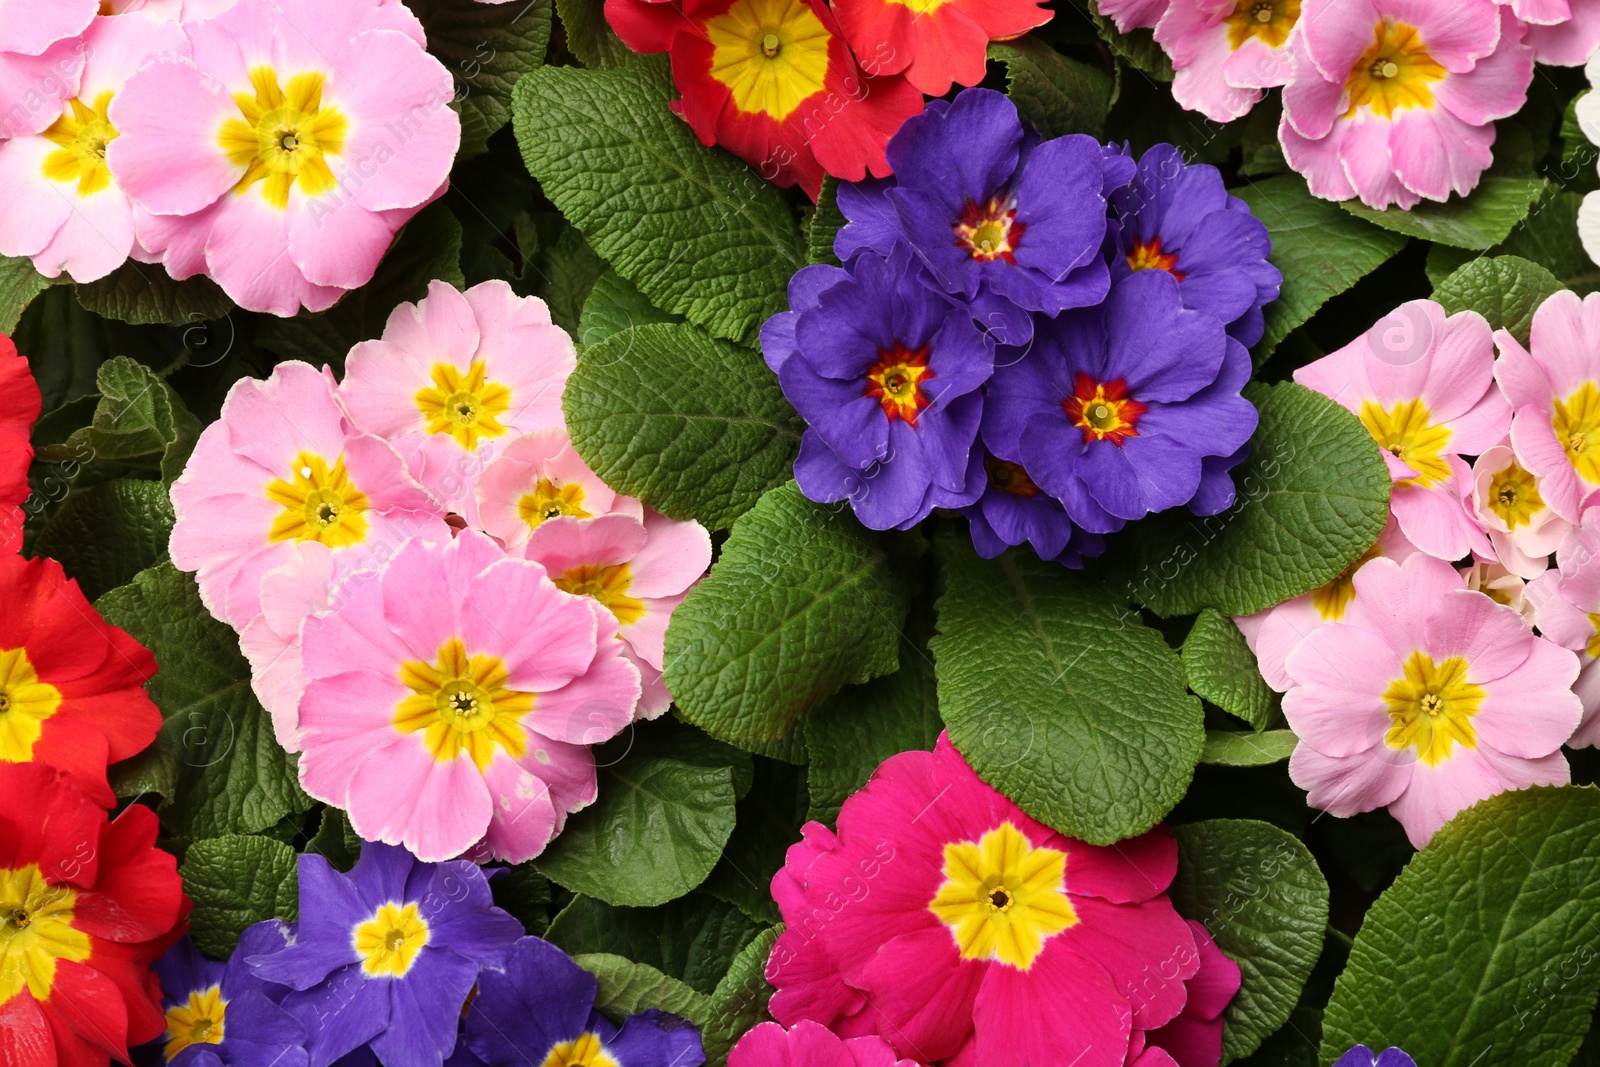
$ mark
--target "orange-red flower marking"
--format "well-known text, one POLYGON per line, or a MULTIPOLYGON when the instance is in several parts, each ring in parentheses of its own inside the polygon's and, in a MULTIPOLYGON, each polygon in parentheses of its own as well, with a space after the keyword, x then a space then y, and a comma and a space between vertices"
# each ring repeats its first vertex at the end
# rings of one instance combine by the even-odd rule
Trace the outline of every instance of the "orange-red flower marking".
POLYGON ((1128 397, 1126 381, 1120 378, 1098 383, 1087 374, 1079 372, 1074 379, 1074 394, 1063 402, 1063 408, 1071 422, 1081 430, 1085 443, 1107 440, 1120 447, 1127 438, 1138 436, 1137 421, 1148 410, 1147 405, 1128 397))

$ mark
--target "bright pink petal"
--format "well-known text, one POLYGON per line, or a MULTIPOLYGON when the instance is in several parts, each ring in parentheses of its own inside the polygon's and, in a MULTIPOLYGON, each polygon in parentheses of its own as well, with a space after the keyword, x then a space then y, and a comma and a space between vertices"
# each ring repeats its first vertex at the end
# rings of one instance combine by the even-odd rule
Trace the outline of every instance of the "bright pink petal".
POLYGON ((463 755, 441 762, 429 755, 416 735, 374 751, 357 768, 349 789, 348 811, 352 828, 365 839, 406 846, 420 861, 433 862, 456 858, 484 836, 492 817, 492 801, 483 777, 470 758, 463 755))
POLYGON ((1290 778, 1297 786, 1308 791, 1307 804, 1342 818, 1383 807, 1391 803, 1406 789, 1410 780, 1411 752, 1397 753, 1380 744, 1369 752, 1347 757, 1325 756, 1308 743, 1303 742, 1296 747, 1289 762, 1290 778))
MULTIPOLYGON (((882 945, 863 970, 860 983, 867 999, 866 1017, 876 1020, 876 1030, 891 1041, 902 1055, 935 1061, 956 1052, 977 1025, 980 1033, 985 1024, 974 1004, 990 977, 1000 971, 1015 973, 1011 968, 959 958, 951 932, 942 926, 895 938, 882 945)), ((995 1067, 1007 1067, 1011 1060, 994 1059, 995 1067)), ((1043 952, 1034 967, 1046 958, 1043 952)), ((1014 1006, 1007 1003, 999 1011, 1014 1006)))
POLYGON ((243 168, 231 163, 216 141, 223 122, 239 116, 238 108, 225 88, 183 57, 161 58, 143 67, 114 98, 109 114, 120 135, 108 145, 107 160, 118 186, 153 214, 192 214, 220 199, 243 175, 243 168))
POLYGON ((1104 848, 1077 841, 1069 844, 1066 875, 1068 892, 1075 896, 1097 897, 1115 904, 1140 903, 1152 899, 1165 892, 1177 872, 1177 842, 1163 825, 1141 835, 1104 848))
POLYGON ((1127 1051, 1130 1031, 1130 1007, 1107 973, 1097 963, 1074 952, 1058 937, 1036 959, 1027 973, 1007 966, 990 966, 972 1011, 977 1043, 976 1062, 992 1067, 1121 1067, 1127 1051))
POLYGON ((1181 1011, 1187 999, 1185 980, 1196 974, 1201 960, 1191 932, 1164 895, 1137 905, 1116 905, 1090 898, 1072 899, 1080 922, 1058 935, 1074 953, 1098 963, 1108 972, 1121 996, 1132 1006, 1132 1025, 1149 1030, 1166 1023, 1181 1011))
POLYGON ((509 758, 498 758, 485 774, 485 781, 493 800, 493 814, 485 837, 496 858, 513 863, 525 862, 541 853, 557 831, 559 815, 546 782, 509 758))
POLYGON ((1427 110, 1413 108, 1397 113, 1388 134, 1389 159, 1394 174, 1406 189, 1428 199, 1444 201, 1453 193, 1464 196, 1475 188, 1482 173, 1491 162, 1495 131, 1493 125, 1471 125, 1442 108, 1427 110))

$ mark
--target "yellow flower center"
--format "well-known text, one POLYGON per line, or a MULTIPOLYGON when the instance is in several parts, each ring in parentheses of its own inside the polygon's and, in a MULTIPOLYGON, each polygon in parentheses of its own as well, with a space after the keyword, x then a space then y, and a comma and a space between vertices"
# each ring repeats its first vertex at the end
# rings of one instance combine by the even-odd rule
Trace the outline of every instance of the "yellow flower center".
POLYGON ((1585 650, 1590 657, 1600 657, 1600 613, 1587 613, 1586 617, 1591 625, 1595 629, 1595 633, 1588 641, 1585 650))
POLYGON ((242 117, 225 121, 218 134, 218 143, 233 164, 247 169, 235 187, 238 196, 261 182, 264 201, 281 210, 288 206, 290 191, 297 186, 304 196, 319 196, 332 190, 338 183, 325 157, 342 153, 348 132, 348 122, 336 107, 322 105, 325 77, 320 71, 295 74, 281 88, 278 73, 270 67, 258 67, 250 72, 254 93, 235 93, 233 97, 242 117))
POLYGON ((618 1067, 617 1061, 604 1050, 598 1036, 590 1032, 585 1032, 575 1039, 555 1045, 539 1067, 618 1067))
POLYGON ((220 1044, 224 1039, 224 1026, 227 1001, 223 999, 219 986, 213 985, 209 989, 190 992, 187 1004, 176 1005, 166 1011, 168 1041, 165 1046, 165 1058, 169 1062, 184 1050, 194 1045, 207 1044, 220 1044))
POLYGON ((497 382, 486 380, 486 369, 483 360, 473 360, 465 375, 451 363, 435 363, 431 371, 432 385, 419 390, 413 399, 426 421, 426 431, 430 434, 448 433, 467 451, 475 450, 480 437, 494 438, 504 435, 508 428, 497 420, 510 409, 512 396, 509 388, 497 382))
POLYGON ((436 665, 411 660, 400 666, 399 680, 413 692, 398 703, 393 724, 403 733, 423 732, 426 747, 438 762, 450 762, 466 752, 481 772, 492 762, 497 747, 518 759, 526 752, 526 733, 519 720, 534 708, 535 694, 508 688, 509 673, 502 658, 480 653, 469 655, 459 637, 452 637, 439 651, 436 665))
POLYGON ((553 580, 558 587, 571 594, 591 597, 610 610, 621 625, 636 623, 644 615, 645 609, 643 601, 628 595, 631 578, 630 566, 625 563, 611 566, 591 565, 580 565, 567 570, 553 580))
POLYGON ((370 506, 367 498, 349 478, 342 454, 331 468, 323 458, 311 452, 300 452, 294 462, 290 480, 275 479, 266 486, 266 496, 285 510, 272 521, 268 537, 270 542, 293 540, 297 542, 316 541, 335 549, 348 547, 363 542, 369 526, 364 514, 370 506))
POLYGON ((1009 195, 998 195, 981 202, 971 199, 965 200, 960 218, 952 227, 957 246, 965 250, 974 261, 991 262, 998 259, 1011 264, 1015 264, 1015 253, 1027 228, 1027 224, 1017 220, 1018 206, 1009 195))
POLYGON ((1227 24, 1230 49, 1236 50, 1252 38, 1257 38, 1270 48, 1281 48, 1300 15, 1301 0, 1237 0, 1234 12, 1223 19, 1227 24))
POLYGON ((41 682, 24 649, 0 650, 0 762, 16 763, 29 762, 33 756, 33 747, 42 734, 43 723, 57 712, 62 701, 62 695, 53 685, 41 682))
POLYGON ((807 98, 824 90, 832 36, 805 0, 735 0, 726 12, 708 19, 703 32, 713 46, 710 75, 730 89, 733 105, 746 114, 763 113, 777 123, 786 120, 807 98))
POLYGON ((5 1003, 26 988, 36 1000, 44 1001, 51 992, 58 960, 80 962, 89 958, 92 949, 88 936, 73 926, 76 892, 68 887, 49 884, 36 864, 0 871, 0 1003, 5 1003))
POLYGON ((1419 33, 1412 25, 1386 20, 1376 23, 1373 42, 1356 62, 1346 81, 1349 104, 1345 117, 1350 117, 1363 107, 1384 118, 1391 118, 1396 111, 1412 107, 1431 108, 1435 100, 1429 84, 1445 77, 1446 69, 1431 58, 1419 33))
POLYGON ((913 352, 896 341, 892 349, 879 349, 879 358, 867 371, 863 395, 876 399, 889 421, 900 420, 915 428, 920 412, 932 402, 922 388, 923 381, 937 377, 929 365, 930 354, 927 345, 913 352))
POLYGON ((1401 482, 1426 487, 1446 481, 1452 477, 1452 470, 1444 454, 1453 434, 1448 427, 1432 425, 1429 421, 1430 412, 1420 399, 1399 402, 1386 411, 1373 401, 1364 401, 1359 418, 1380 446, 1418 472, 1417 477, 1401 482))
POLYGON ((945 844, 943 871, 946 879, 928 906, 932 913, 950 928, 962 959, 994 960, 1028 971, 1048 938, 1078 923, 1076 912, 1064 892, 1066 854, 1059 850, 1033 846, 1027 836, 1008 820, 979 839, 945 844))
POLYGON ((1148 244, 1136 240, 1132 249, 1126 256, 1126 261, 1131 270, 1136 271, 1151 269, 1163 270, 1173 274, 1177 280, 1182 281, 1186 275, 1176 269, 1177 253, 1162 253, 1162 238, 1158 235, 1148 244))
POLYGON ((1555 400, 1552 427, 1557 440, 1562 444, 1578 476, 1591 484, 1600 484, 1600 388, 1592 381, 1583 384, 1565 398, 1555 400))
POLYGON ((536 528, 544 521, 563 516, 569 516, 581 519, 593 517, 582 506, 585 494, 582 486, 575 483, 557 485, 548 478, 541 477, 531 491, 522 495, 518 502, 518 514, 530 528, 536 528))
POLYGON ((1397 751, 1414 746, 1422 763, 1433 766, 1451 757, 1453 745, 1458 743, 1469 749, 1476 747, 1475 731, 1470 722, 1487 694, 1483 688, 1467 680, 1468 662, 1460 656, 1448 657, 1436 665, 1431 657, 1420 650, 1414 650, 1405 662, 1403 677, 1392 680, 1383 694, 1391 724, 1384 738, 1386 746, 1397 751))
POLYGON ((1312 592, 1312 603, 1324 621, 1339 621, 1355 595, 1353 580, 1355 574, 1364 564, 1381 555, 1380 547, 1376 542, 1328 583, 1312 592))
POLYGON ((1544 505, 1533 475, 1515 462, 1491 477, 1487 503, 1490 510, 1503 520, 1510 531, 1521 525, 1531 524, 1532 517, 1543 509, 1544 505))
POLYGON ((108 144, 120 135, 106 115, 114 94, 110 89, 98 94, 91 105, 77 98, 69 101, 69 108, 42 135, 59 147, 44 158, 40 169, 46 178, 61 183, 77 182, 77 197, 87 197, 110 187, 111 177, 105 158, 108 144))
POLYGON ((353 945, 361 960, 362 969, 367 975, 375 977, 389 976, 398 978, 406 975, 421 949, 428 944, 431 936, 428 924, 420 915, 416 903, 408 903, 402 906, 392 902, 387 902, 380 906, 372 918, 358 925, 352 935, 353 945))

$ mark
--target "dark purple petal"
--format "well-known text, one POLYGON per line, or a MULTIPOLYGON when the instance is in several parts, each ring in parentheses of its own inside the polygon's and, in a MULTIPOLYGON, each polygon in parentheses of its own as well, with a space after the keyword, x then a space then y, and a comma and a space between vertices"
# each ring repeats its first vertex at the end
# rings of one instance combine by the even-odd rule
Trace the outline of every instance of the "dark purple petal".
POLYGON ((856 255, 867 251, 887 257, 902 238, 899 217, 888 195, 888 190, 894 186, 894 178, 877 179, 870 178, 860 182, 842 182, 838 184, 837 204, 847 222, 835 235, 834 254, 842 262, 847 262, 856 255))
MULTIPOLYGON (((991 90, 973 89, 960 92, 954 101, 943 107, 928 106, 921 114, 906 121, 888 145, 887 156, 900 190, 913 189, 939 194, 957 210, 945 225, 953 225, 966 198, 980 202, 1003 190, 1016 168, 1023 129, 1014 104, 1003 94, 991 90)), ((915 231, 909 235, 916 244, 915 231)))
POLYGON ((176 943, 155 963, 154 968, 160 979, 164 1005, 187 1004, 190 993, 223 983, 225 965, 208 959, 201 954, 190 937, 186 935, 176 943))
POLYGON ((1017 266, 1035 270, 1051 281, 1060 281, 1071 271, 1097 258, 1105 234, 1106 204, 1101 192, 1103 165, 1102 146, 1085 135, 1077 134, 1046 141, 1033 151, 1013 183, 1018 221, 1027 226, 1016 247, 1017 266))
POLYGON ((406 977, 388 982, 391 989, 391 1019, 387 1029, 370 1040, 370 1045, 385 1067, 437 1067, 456 1045, 463 1006, 481 972, 478 965, 447 950, 435 950, 430 947, 421 950, 406 977))
POLYGON ((465 1042, 479 1058, 493 1065, 527 1062, 541 1064, 555 1044, 577 1038, 584 1032, 598 990, 596 977, 576 965, 564 952, 539 938, 525 937, 512 950, 504 972, 486 971, 479 978, 479 988, 466 1017, 465 1042))
MULTIPOLYGON (((807 429, 802 435, 800 449, 794 467, 794 473, 799 488, 808 499, 824 503, 841 501, 852 495, 858 484, 856 469, 846 466, 814 429, 807 429)), ((885 437, 887 449, 887 431, 885 437)))
MULTIPOLYGON (((973 393, 962 396, 948 407, 939 411, 927 410, 919 420, 918 427, 907 438, 925 453, 931 484, 958 495, 965 495, 969 480, 969 472, 983 407, 983 396, 973 393)), ((891 429, 891 448, 896 440, 891 429)), ((941 503, 937 506, 951 506, 941 503)))
POLYGON ((419 904, 419 912, 430 927, 429 947, 447 948, 481 967, 500 967, 512 946, 524 933, 521 922, 494 905, 490 887, 482 869, 470 861, 452 861, 444 863, 419 865, 408 886, 407 896, 419 904))
POLYGON ((1209 456, 1202 459, 1202 470, 1201 485, 1188 505, 1193 514, 1205 516, 1219 514, 1232 506, 1236 498, 1236 487, 1230 471, 1248 455, 1249 447, 1248 443, 1233 454, 1225 457, 1209 456))
MULTIPOLYGON (((701 1037, 693 1025, 683 1019, 656 1009, 651 1009, 627 1018, 615 1036, 602 1036, 605 1051, 622 1067, 697 1067, 705 1061, 701 1037)), ((602 1015, 592 1021, 597 1025, 605 1021, 602 1015)))
POLYGON ((931 481, 930 465, 915 431, 903 422, 890 423, 889 452, 885 459, 860 472, 856 489, 851 496, 852 507, 862 523, 872 529, 887 530, 926 516, 933 506, 928 498, 931 481))
POLYGON ((250 970, 259 978, 298 990, 305 990, 321 982, 338 969, 355 962, 358 958, 351 940, 354 927, 370 918, 377 908, 365 902, 348 876, 337 871, 322 856, 306 853, 299 857, 299 891, 302 904, 295 943, 273 953, 245 958, 250 970))
POLYGON ((324 982, 312 988, 288 994, 282 1005, 302 1023, 308 1035, 306 1045, 312 1067, 323 1067, 365 1045, 389 1026, 391 1015, 389 981, 371 981, 362 976, 359 966, 352 964, 334 973, 324 982))
POLYGON ((805 357, 787 362, 779 375, 785 396, 816 433, 851 467, 860 469, 884 455, 888 446, 888 421, 879 401, 864 394, 865 376, 852 382, 816 375, 805 357))
POLYGON ((373 912, 384 903, 415 899, 407 891, 407 882, 417 864, 415 857, 404 847, 369 841, 363 843, 358 861, 348 874, 348 878, 367 905, 367 912, 373 912))
POLYGON ((1215 382, 1225 357, 1226 336, 1219 319, 1182 308, 1176 280, 1164 270, 1139 271, 1116 285, 1103 308, 1108 338, 1104 378, 1123 378, 1132 397, 1144 403, 1184 400, 1215 382))

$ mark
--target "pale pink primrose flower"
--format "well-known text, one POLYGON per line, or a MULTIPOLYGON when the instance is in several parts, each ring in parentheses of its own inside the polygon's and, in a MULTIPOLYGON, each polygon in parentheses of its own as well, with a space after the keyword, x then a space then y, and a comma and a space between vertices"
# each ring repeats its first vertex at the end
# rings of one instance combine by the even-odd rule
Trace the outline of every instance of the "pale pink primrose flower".
POLYGON ((367 283, 399 227, 442 192, 459 142, 460 117, 448 107, 455 89, 450 73, 424 50, 421 26, 402 4, 362 0, 241 0, 218 17, 184 25, 194 58, 166 57, 146 65, 113 100, 110 118, 121 134, 106 151, 112 175, 140 208, 138 240, 176 279, 206 272, 239 304, 250 310, 285 315, 326 309, 348 290, 367 283))
POLYGON ((1498 560, 1484 561, 1479 560, 1459 569, 1468 589, 1486 594, 1496 601, 1517 611, 1530 626, 1536 625, 1534 604, 1526 597, 1527 580, 1510 570, 1498 560))
POLYGON ((1175 76, 1171 90, 1181 106, 1203 113, 1213 121, 1226 122, 1246 114, 1263 95, 1262 89, 1285 84, 1293 69, 1287 42, 1301 12, 1301 0, 1173 0, 1155 29, 1155 38, 1173 62, 1175 76))
POLYGON ((1170 0, 1096 0, 1095 7, 1098 13, 1111 19, 1120 33, 1126 33, 1135 28, 1151 28, 1156 26, 1169 6, 1170 0))
POLYGON ((1600 44, 1600 0, 1495 0, 1500 4, 1509 8, 1512 14, 1527 27, 1522 41, 1537 63, 1562 66, 1576 66, 1584 63, 1600 44))
POLYGON ((1286 659, 1309 633, 1327 623, 1340 621, 1355 595, 1354 576, 1368 562, 1380 556, 1401 562, 1419 550, 1403 535, 1392 513, 1378 541, 1331 581, 1313 591, 1250 616, 1235 616, 1234 620, 1257 659, 1258 669, 1271 688, 1282 693, 1292 684, 1285 670, 1286 659))
POLYGON ((590 520, 565 516, 548 519, 531 532, 522 553, 543 565, 557 586, 570 593, 591 597, 610 611, 620 625, 619 635, 646 682, 639 717, 654 718, 665 711, 672 700, 662 678, 665 634, 673 612, 712 562, 709 533, 698 522, 674 520, 647 508, 642 521, 624 514, 603 515, 590 520))
POLYGON ((521 862, 540 854, 570 813, 593 801, 597 790, 591 746, 612 737, 631 721, 640 690, 638 670, 624 657, 615 619, 594 601, 559 590, 536 562, 507 557, 491 538, 467 529, 447 544, 411 540, 372 581, 361 583, 332 611, 304 622, 302 659, 308 683, 299 708, 301 783, 312 796, 347 810, 353 827, 364 839, 403 845, 425 861, 449 859, 476 847, 506 861, 521 862))
POLYGON ((445 531, 442 512, 430 495, 407 474, 400 456, 377 436, 348 433, 330 374, 298 361, 280 363, 266 381, 246 378, 232 386, 220 418, 204 430, 184 471, 171 488, 176 520, 169 546, 174 564, 181 570, 196 572, 202 599, 214 616, 241 630, 262 613, 262 577, 288 562, 295 548, 314 541, 335 556, 343 574, 390 555, 396 545, 416 533, 445 531))
POLYGON ((1573 747, 1600 745, 1600 669, 1595 668, 1600 656, 1600 506, 1585 510, 1580 524, 1572 529, 1556 553, 1556 567, 1528 583, 1526 595, 1534 610, 1535 623, 1544 636, 1578 654, 1582 667, 1574 689, 1583 705, 1583 721, 1568 743, 1573 747))
POLYGON ((1336 201, 1357 197, 1373 208, 1412 207, 1422 199, 1441 200, 1471 191, 1492 159, 1493 121, 1516 113, 1525 101, 1533 63, 1521 40, 1522 27, 1492 0, 1304 0, 1301 18, 1289 42, 1294 73, 1284 90, 1279 134, 1288 163, 1307 178, 1313 194, 1336 201))
POLYGON ((261 586, 261 615, 245 626, 240 635, 240 646, 251 667, 251 687, 271 717, 277 742, 289 752, 299 752, 298 705, 307 681, 301 668, 300 631, 304 620, 329 609, 336 568, 333 553, 314 541, 295 545, 287 562, 263 575, 261 586))
POLYGON ((0 0, 0 139, 41 132, 55 122, 61 111, 61 104, 77 94, 86 51, 80 37, 98 12, 98 0, 0 0))
POLYGON ((1470 310, 1449 316, 1432 300, 1416 300, 1403 304, 1347 346, 1294 372, 1294 380, 1327 396, 1357 415, 1381 448, 1393 481, 1391 508, 1405 537, 1422 551, 1452 561, 1473 553, 1489 558, 1491 544, 1463 502, 1472 488, 1471 471, 1461 456, 1479 454, 1504 439, 1511 420, 1507 401, 1494 386, 1494 347, 1485 318, 1470 310))
POLYGON ((1593 492, 1600 487, 1600 293, 1581 299, 1569 290, 1561 290, 1546 299, 1533 316, 1528 349, 1502 329, 1494 334, 1501 355, 1495 366, 1495 376, 1512 409, 1511 440, 1518 462, 1537 479, 1540 496, 1551 511, 1570 522, 1577 522, 1593 492))
POLYGON ((101 6, 103 14, 116 15, 128 13, 145 13, 159 16, 164 19, 196 22, 217 16, 230 9, 238 0, 104 0, 101 6))
POLYGON ((1548 556, 1556 549, 1573 525, 1553 512, 1543 500, 1536 477, 1519 464, 1509 443, 1487 449, 1473 464, 1473 487, 1468 499, 1469 511, 1486 530, 1497 560, 1510 572, 1525 580, 1535 578, 1548 567, 1548 556))
POLYGON ((518 297, 506 283, 495 279, 461 292, 442 280, 431 282, 426 298, 394 308, 381 338, 356 344, 348 356, 340 395, 356 427, 389 440, 405 457, 411 470, 437 497, 477 526, 475 483, 495 457, 522 434, 564 426, 560 399, 577 357, 566 331, 552 324, 547 306, 536 297, 518 297))
POLYGON ((564 427, 538 431, 513 440, 479 477, 474 488, 479 525, 513 553, 519 554, 534 531, 544 522, 560 517, 586 520, 617 513, 643 522, 645 509, 636 499, 614 492, 586 465, 575 449, 564 427))
POLYGON ((0 142, 0 201, 8 206, 0 215, 0 255, 31 257, 38 272, 53 279, 64 272, 80 283, 98 280, 122 265, 135 249, 135 217, 132 203, 113 179, 105 160, 108 145, 120 134, 107 117, 112 100, 143 63, 156 54, 186 55, 189 45, 180 27, 151 15, 137 14, 95 20, 82 38, 87 56, 76 96, 56 108, 56 119, 41 132, 0 142))
POLYGON ((1577 728, 1583 709, 1571 687, 1578 674, 1578 657, 1552 641, 1536 636, 1518 612, 1466 587, 1463 578, 1448 563, 1420 553, 1399 564, 1385 558, 1372 561, 1355 575, 1356 596, 1342 620, 1314 630, 1288 658, 1286 668, 1293 684, 1283 698, 1283 711, 1300 741, 1290 760, 1291 780, 1308 791, 1308 804, 1341 818, 1387 806, 1419 849, 1457 812, 1498 792, 1569 781, 1570 771, 1560 748, 1577 728))

